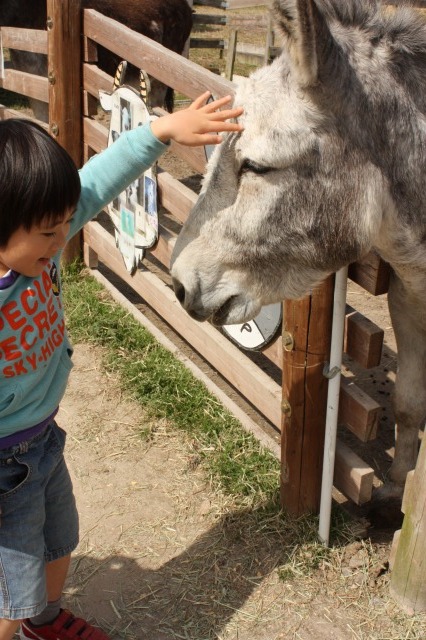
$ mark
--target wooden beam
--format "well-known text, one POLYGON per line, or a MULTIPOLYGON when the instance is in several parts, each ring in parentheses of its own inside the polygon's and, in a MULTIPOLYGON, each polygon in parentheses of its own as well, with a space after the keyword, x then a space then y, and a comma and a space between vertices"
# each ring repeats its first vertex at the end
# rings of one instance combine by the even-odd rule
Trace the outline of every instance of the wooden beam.
POLYGON ((49 91, 47 78, 9 68, 4 71, 4 78, 0 80, 0 86, 4 89, 32 98, 48 103, 49 97, 49 91))
MULTIPOLYGON (((83 163, 82 118, 81 69, 81 0, 47 0, 48 54, 49 100, 49 117, 50 133, 67 151, 79 168, 83 163)), ((81 234, 76 234, 67 244, 62 255, 62 261, 70 262, 80 255, 82 250, 81 234)))
POLYGON ((346 326, 344 346, 344 350, 348 355, 364 368, 372 368, 380 365, 384 336, 384 330, 360 313, 348 305, 346 311, 346 326))
POLYGON ((6 48, 18 50, 23 50, 28 52, 47 55, 47 33, 45 30, 25 29, 6 27, 1 27, 2 45, 6 48))
POLYGON ((227 9, 234 9, 251 8, 259 6, 270 6, 273 2, 270 0, 262 0, 264 1, 258 0, 227 0, 227 9))
POLYGON ((31 121, 36 123, 47 131, 48 131, 48 124, 35 119, 22 113, 22 111, 11 109, 4 106, 0 104, 0 119, 3 120, 13 118, 26 118, 31 120, 31 121))
POLYGON ((415 470, 410 485, 409 497, 404 501, 405 515, 399 539, 391 575, 390 590, 391 594, 404 611, 411 615, 426 612, 426 582, 425 578, 426 572, 426 437, 423 437, 421 446, 415 470))
POLYGON ((323 374, 324 367, 329 358, 334 286, 334 276, 331 276, 308 297, 295 301, 284 301, 284 330, 289 337, 290 346, 283 350, 283 405, 282 454, 281 458, 282 470, 281 499, 283 508, 290 513, 297 516, 307 512, 318 512, 320 500, 327 394, 327 379, 323 374))
POLYGON ((366 503, 371 499, 374 475, 374 470, 370 467, 346 445, 338 440, 336 448, 334 482, 335 487, 354 502, 359 505, 366 503))
POLYGON ((364 392, 352 381, 342 377, 339 407, 339 422, 342 423, 362 441, 365 442, 374 439, 377 435, 380 410, 380 405, 371 398, 364 392))
POLYGON ((111 19, 91 9, 84 9, 84 31, 85 35, 135 65, 140 66, 142 59, 144 70, 162 82, 183 94, 193 99, 209 88, 215 96, 234 95, 235 85, 229 81, 188 60, 184 57, 172 52, 163 46, 111 19))
POLYGON ((179 222, 184 223, 197 200, 197 194, 183 184, 178 180, 165 171, 159 170, 157 175, 158 187, 158 191, 161 203, 179 222))
POLYGON ((348 277, 366 290, 374 295, 380 295, 388 292, 390 273, 390 266, 386 263, 374 252, 370 252, 365 257, 358 261, 349 265, 348 272, 348 277))

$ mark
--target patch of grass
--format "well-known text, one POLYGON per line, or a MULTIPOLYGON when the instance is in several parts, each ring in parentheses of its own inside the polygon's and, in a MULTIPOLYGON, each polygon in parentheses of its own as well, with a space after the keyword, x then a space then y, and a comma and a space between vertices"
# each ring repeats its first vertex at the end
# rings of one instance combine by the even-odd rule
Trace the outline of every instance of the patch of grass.
POLYGON ((168 420, 177 428, 185 432, 192 444, 195 463, 202 462, 208 470, 212 483, 228 494, 236 498, 249 499, 253 503, 277 503, 277 489, 279 485, 279 463, 271 453, 263 449, 255 438, 243 430, 240 424, 173 355, 159 344, 129 313, 116 304, 100 284, 77 264, 64 270, 63 279, 68 328, 73 342, 89 342, 103 347, 106 370, 119 373, 123 388, 134 398, 142 404, 149 417, 168 420))

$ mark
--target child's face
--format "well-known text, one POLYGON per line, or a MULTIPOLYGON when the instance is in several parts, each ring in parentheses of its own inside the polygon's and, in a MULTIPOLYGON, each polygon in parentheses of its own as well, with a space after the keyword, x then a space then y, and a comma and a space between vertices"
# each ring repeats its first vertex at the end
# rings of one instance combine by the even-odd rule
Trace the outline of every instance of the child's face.
POLYGON ((28 231, 21 227, 16 230, 10 238, 6 247, 0 248, 0 277, 4 275, 11 269, 25 276, 36 277, 40 275, 44 268, 58 251, 65 246, 73 213, 68 212, 61 221, 34 226, 28 231))

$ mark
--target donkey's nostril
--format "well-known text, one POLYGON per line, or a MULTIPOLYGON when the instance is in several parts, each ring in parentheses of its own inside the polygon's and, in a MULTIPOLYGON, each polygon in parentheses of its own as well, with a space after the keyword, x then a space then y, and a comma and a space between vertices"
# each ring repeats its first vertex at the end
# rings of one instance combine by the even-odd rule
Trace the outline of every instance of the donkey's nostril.
POLYGON ((182 306, 184 304, 185 298, 185 289, 183 285, 177 280, 173 278, 173 284, 174 290, 176 297, 182 306))

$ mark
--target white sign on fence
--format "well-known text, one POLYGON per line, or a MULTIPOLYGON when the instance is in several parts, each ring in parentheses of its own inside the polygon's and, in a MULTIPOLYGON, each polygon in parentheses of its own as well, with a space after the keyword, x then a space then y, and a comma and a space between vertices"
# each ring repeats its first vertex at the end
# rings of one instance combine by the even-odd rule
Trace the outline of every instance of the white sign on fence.
MULTIPOLYGON (((123 258, 127 270, 133 274, 141 263, 146 249, 152 247, 158 239, 157 189, 156 165, 153 165, 133 182, 114 200, 107 207, 114 226, 116 243, 123 258)), ((149 122, 153 117, 150 113, 146 103, 135 89, 122 85, 117 88, 110 94, 102 92, 100 98, 102 107, 111 114, 108 143, 109 146, 124 132, 149 122)), ((149 86, 146 75, 142 72, 144 100, 148 102, 149 86)), ((118 86, 124 77, 117 72, 115 83, 118 86)))

